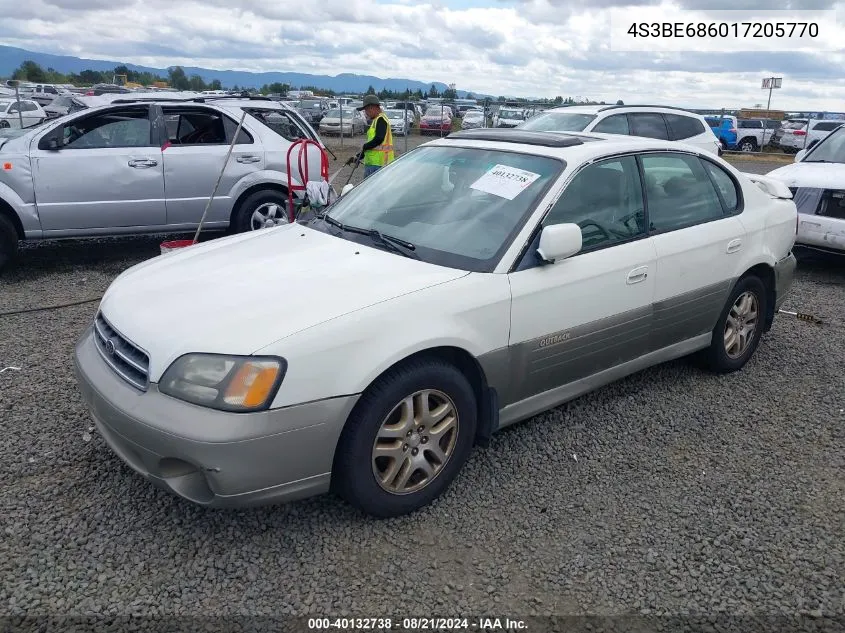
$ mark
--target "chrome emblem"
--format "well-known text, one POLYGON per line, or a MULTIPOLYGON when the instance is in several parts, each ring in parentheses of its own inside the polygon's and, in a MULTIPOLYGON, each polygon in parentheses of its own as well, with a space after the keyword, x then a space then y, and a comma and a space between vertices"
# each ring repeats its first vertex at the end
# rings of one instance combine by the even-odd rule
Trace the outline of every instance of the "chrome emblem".
POLYGON ((110 339, 106 341, 105 346, 106 350, 109 355, 114 355, 116 351, 116 348, 114 343, 112 339, 110 339))

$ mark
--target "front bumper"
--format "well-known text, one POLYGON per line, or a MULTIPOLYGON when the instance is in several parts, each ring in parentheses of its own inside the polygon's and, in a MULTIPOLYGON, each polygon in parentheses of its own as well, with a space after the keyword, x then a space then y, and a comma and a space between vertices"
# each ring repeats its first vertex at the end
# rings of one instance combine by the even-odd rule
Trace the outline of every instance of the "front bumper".
POLYGON ((344 396, 257 413, 235 414, 199 407, 162 394, 155 383, 143 394, 117 376, 102 359, 95 347, 90 327, 79 340, 74 356, 78 382, 97 429, 111 449, 131 468, 157 486, 197 504, 212 507, 242 507, 294 500, 328 492, 337 439, 358 396, 344 396))
POLYGON ((845 252, 845 220, 840 218, 800 213, 799 218, 799 225, 796 240, 796 244, 818 248, 828 251, 845 252))

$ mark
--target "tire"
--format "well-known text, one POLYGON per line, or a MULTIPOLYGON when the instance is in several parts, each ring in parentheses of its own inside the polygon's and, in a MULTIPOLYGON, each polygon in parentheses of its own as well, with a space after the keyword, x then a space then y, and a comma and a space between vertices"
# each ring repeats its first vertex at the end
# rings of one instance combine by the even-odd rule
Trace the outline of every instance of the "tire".
POLYGON ((722 151, 726 151, 728 148, 727 144, 726 143, 723 139, 720 139, 720 146, 722 150, 722 151))
POLYGON ((8 120, 3 119, 1 120, 0 121, 0 129, 5 129, 10 128, 10 124, 8 120))
POLYGON ((444 492, 457 475, 469 456, 474 442, 477 420, 477 404, 474 392, 467 378, 453 365, 433 358, 412 361, 389 371, 366 390, 347 421, 338 443, 332 475, 332 489, 350 504, 373 517, 386 518, 408 514, 432 502, 444 492), (453 412, 427 427, 419 418, 423 393, 428 393, 435 411, 444 407, 453 412), (410 400, 414 406, 406 409, 411 431, 402 427, 402 403, 410 400), (377 456, 375 452, 377 443, 391 455, 377 456), (433 440, 432 427, 442 434, 439 441, 433 440), (436 458, 433 448, 438 447, 445 460, 436 458), (443 430, 445 422, 451 419, 454 425, 443 430), (379 440, 379 432, 391 437, 379 440), (428 473, 419 467, 427 463, 428 473), (393 429, 385 429, 389 422, 393 429))
POLYGON ((12 261, 17 254, 18 248, 18 234, 13 224, 9 218, 0 213, 0 272, 9 263, 12 261))
POLYGON ((282 219, 277 220, 277 224, 288 224, 287 214, 288 200, 287 196, 278 190, 267 189, 258 191, 248 196, 240 205, 233 217, 232 226, 234 232, 239 233, 255 230, 265 227, 256 226, 253 222, 253 215, 258 212, 269 216, 273 214, 271 205, 276 205, 275 217, 282 219))
MULTIPOLYGON (((753 275, 749 275, 740 279, 734 287, 714 329, 710 347, 705 350, 704 359, 708 368, 715 373, 730 373, 741 369, 749 360, 758 346, 764 330, 767 307, 767 295, 765 286, 759 278, 753 275), (750 333, 750 337, 742 348, 727 344, 734 339, 729 337, 729 318, 735 318, 737 308, 743 307, 740 303, 741 298, 745 301, 752 301, 756 306, 756 319, 753 323, 753 329, 750 333)), ((746 327, 753 322, 743 321, 746 327)), ((746 314, 743 319, 749 319, 746 314)))
POLYGON ((740 151, 748 153, 757 151, 758 150, 756 139, 750 137, 742 139, 738 145, 740 151))

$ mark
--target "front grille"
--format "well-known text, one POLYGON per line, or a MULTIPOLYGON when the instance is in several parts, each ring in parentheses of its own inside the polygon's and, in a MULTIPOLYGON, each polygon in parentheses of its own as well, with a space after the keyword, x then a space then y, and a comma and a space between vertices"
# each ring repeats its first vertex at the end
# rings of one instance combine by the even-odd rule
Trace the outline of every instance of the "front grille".
POLYGON ((149 383, 149 357, 146 353, 115 330, 105 319, 102 314, 98 313, 94 321, 95 344, 104 361, 122 378, 139 390, 146 391, 149 383))

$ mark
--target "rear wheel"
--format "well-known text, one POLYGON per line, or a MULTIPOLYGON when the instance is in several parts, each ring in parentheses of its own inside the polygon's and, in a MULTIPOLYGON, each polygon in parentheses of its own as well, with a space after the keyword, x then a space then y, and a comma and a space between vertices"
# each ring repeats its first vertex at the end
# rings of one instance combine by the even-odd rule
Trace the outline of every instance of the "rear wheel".
POLYGON ((705 352, 706 361, 709 368, 718 373, 729 373, 741 369, 749 360, 759 344, 764 328, 767 305, 767 298, 765 286, 759 278, 753 275, 742 278, 734 288, 713 331, 711 345, 705 352))
POLYGON ((457 368, 443 361, 432 359, 414 361, 389 372, 370 387, 361 398, 343 430, 338 444, 332 476, 332 488, 351 504, 369 514, 383 518, 407 514, 430 503, 444 492, 468 458, 474 441, 477 414, 475 394, 467 379, 457 368))
POLYGON ((236 212, 233 222, 233 229, 238 233, 272 227, 289 223, 287 208, 288 198, 280 191, 268 189, 253 193, 244 200, 236 212))
POLYGON ((18 250, 18 235, 13 224, 10 219, 0 213, 0 270, 14 258, 18 250))
POLYGON ((3 119, 1 120, 0 121, 0 129, 3 129, 10 128, 10 124, 8 120, 3 119))

